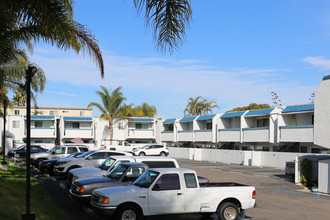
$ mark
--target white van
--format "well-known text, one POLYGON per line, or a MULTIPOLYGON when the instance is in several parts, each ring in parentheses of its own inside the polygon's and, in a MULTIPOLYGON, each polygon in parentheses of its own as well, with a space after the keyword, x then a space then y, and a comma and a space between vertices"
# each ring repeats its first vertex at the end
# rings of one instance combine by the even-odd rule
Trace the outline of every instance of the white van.
POLYGON ((69 186, 74 180, 84 178, 101 176, 105 175, 116 166, 121 163, 133 162, 137 162, 147 164, 149 168, 179 168, 179 164, 177 163, 176 159, 170 157, 148 156, 111 156, 96 168, 94 167, 79 168, 68 171, 68 177, 67 182, 69 186))

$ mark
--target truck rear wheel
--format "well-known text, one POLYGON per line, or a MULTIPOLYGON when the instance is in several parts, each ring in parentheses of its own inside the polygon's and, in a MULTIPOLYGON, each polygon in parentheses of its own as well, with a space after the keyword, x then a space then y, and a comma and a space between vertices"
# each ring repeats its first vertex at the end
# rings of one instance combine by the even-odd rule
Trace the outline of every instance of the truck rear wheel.
POLYGON ((237 205, 231 202, 226 202, 222 204, 221 204, 217 211, 218 218, 221 220, 237 220, 239 216, 239 211, 237 205))
POLYGON ((116 220, 141 220, 142 218, 142 216, 140 210, 135 206, 127 204, 119 208, 116 212, 114 218, 116 220))

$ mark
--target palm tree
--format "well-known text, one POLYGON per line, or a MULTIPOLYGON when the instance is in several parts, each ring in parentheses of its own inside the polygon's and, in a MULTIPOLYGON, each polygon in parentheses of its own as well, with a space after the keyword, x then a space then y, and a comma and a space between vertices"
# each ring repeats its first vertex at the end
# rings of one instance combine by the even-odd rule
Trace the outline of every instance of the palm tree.
POLYGON ((113 125, 115 120, 120 120, 127 119, 133 122, 134 123, 132 119, 128 117, 124 117, 120 115, 122 115, 122 109, 123 101, 126 100, 121 91, 122 87, 119 87, 115 89, 111 92, 106 87, 102 86, 101 87, 102 91, 96 91, 96 93, 101 99, 102 103, 91 102, 88 106, 88 108, 92 107, 96 107, 100 110, 102 114, 101 114, 100 118, 108 121, 110 142, 113 138, 113 125))
MULTIPOLYGON (((24 106, 26 102, 26 69, 31 62, 28 60, 28 56, 24 50, 16 50, 15 58, 5 64, 0 65, 0 72, 3 77, 3 87, 9 89, 13 90, 15 94, 14 99, 14 104, 21 105, 19 106, 24 106)), ((43 93, 46 83, 46 77, 44 72, 42 68, 35 64, 32 64, 37 67, 37 71, 34 75, 32 79, 31 86, 32 90, 31 95, 32 100, 36 103, 36 97, 34 93, 43 93)))
POLYGON ((87 52, 94 60, 97 64, 103 78, 104 72, 104 68, 102 55, 95 38, 88 29, 73 19, 73 8, 74 0, 63 0, 59 1, 49 0, 14 0, 1 0, 0 5, 0 65, 9 62, 15 58, 15 52, 18 48, 20 43, 24 43, 31 51, 33 47, 31 41, 32 40, 37 41, 42 40, 56 46, 61 49, 74 49, 78 53, 81 51, 87 52))
POLYGON ((188 103, 184 111, 185 116, 192 116, 203 115, 211 113, 213 108, 219 108, 216 102, 214 101, 209 101, 206 99, 204 99, 200 96, 199 96, 195 98, 190 97, 188 100, 188 103))
POLYGON ((134 4, 140 13, 145 8, 145 15, 146 25, 152 27, 154 40, 156 42, 157 48, 164 52, 168 51, 172 52, 173 48, 179 48, 185 38, 185 30, 187 25, 188 27, 192 17, 192 12, 190 4, 190 0, 134 0, 134 4))

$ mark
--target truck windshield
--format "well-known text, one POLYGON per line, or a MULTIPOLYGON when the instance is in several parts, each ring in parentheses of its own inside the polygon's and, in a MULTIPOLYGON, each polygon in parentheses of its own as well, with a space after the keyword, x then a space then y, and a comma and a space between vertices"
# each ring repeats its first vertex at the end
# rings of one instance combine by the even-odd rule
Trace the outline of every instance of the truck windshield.
POLYGON ((90 151, 86 152, 78 156, 77 158, 84 158, 91 154, 95 152, 96 151, 90 151))
POLYGON ((110 157, 107 159, 97 167, 100 169, 103 170, 108 170, 109 168, 116 160, 110 157))
POLYGON ((60 146, 56 146, 52 148, 47 151, 49 153, 53 152, 55 149, 59 147, 60 146))
POLYGON ((125 166, 124 166, 121 164, 119 165, 114 169, 110 172, 109 173, 107 176, 110 178, 114 179, 119 180, 120 178, 127 169, 129 167, 125 166))
POLYGON ((159 174, 158 172, 148 170, 137 179, 137 180, 132 184, 143 188, 147 188, 152 184, 159 174))

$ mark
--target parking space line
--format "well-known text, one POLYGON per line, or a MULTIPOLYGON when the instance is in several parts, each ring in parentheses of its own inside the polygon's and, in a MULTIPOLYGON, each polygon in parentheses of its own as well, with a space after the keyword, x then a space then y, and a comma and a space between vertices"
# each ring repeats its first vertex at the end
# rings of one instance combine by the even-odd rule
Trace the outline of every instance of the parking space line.
POLYGON ((288 189, 284 189, 279 192, 282 193, 288 189))
POLYGON ((321 195, 319 194, 318 193, 314 200, 319 199, 317 198, 321 195))
POLYGON ((295 195, 298 196, 302 193, 302 191, 298 193, 295 195))

